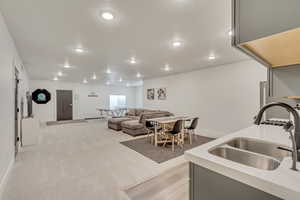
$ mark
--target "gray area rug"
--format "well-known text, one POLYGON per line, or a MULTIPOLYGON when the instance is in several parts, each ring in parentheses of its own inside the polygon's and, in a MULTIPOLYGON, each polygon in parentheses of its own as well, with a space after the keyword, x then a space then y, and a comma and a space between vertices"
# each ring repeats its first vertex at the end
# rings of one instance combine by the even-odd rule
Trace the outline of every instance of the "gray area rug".
POLYGON ((66 124, 81 123, 86 123, 89 121, 85 120, 66 120, 64 121, 52 121, 46 122, 47 126, 51 126, 58 125, 66 124))
POLYGON ((186 151, 193 148, 214 140, 213 138, 203 137, 205 136, 194 135, 193 137, 192 144, 189 144, 189 141, 186 141, 183 148, 179 146, 175 145, 175 149, 173 153, 171 146, 172 147, 173 146, 167 144, 164 148, 161 144, 157 147, 151 144, 149 138, 146 137, 127 141, 120 143, 135 151, 145 156, 158 163, 161 163, 169 160, 175 158, 184 154, 184 151, 186 151))

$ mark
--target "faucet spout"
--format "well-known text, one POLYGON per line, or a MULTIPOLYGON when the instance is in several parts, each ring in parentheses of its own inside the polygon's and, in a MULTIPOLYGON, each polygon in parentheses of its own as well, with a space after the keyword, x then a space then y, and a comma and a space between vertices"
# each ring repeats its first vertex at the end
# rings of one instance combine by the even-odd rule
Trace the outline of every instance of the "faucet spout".
MULTIPOLYGON (((298 112, 291 106, 285 103, 279 102, 274 102, 276 103, 272 103, 268 104, 261 108, 258 114, 255 119, 254 124, 259 125, 260 125, 264 112, 268 109, 272 107, 281 107, 285 108, 288 112, 292 114, 294 118, 294 137, 290 138, 293 140, 294 151, 297 151, 294 153, 297 153, 300 149, 300 118, 298 112)), ((298 155, 298 161, 300 161, 300 157, 298 155)))

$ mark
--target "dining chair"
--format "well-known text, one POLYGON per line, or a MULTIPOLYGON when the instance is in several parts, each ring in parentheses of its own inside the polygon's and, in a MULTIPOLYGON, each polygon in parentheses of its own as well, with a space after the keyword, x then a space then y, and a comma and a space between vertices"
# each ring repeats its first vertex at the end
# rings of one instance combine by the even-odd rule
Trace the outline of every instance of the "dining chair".
MULTIPOLYGON (((183 120, 177 120, 175 123, 175 124, 172 130, 170 131, 165 132, 166 135, 171 139, 172 145, 172 151, 174 151, 175 142, 178 144, 176 145, 180 144, 183 149, 183 144, 184 136, 182 134, 183 120)), ((167 141, 164 143, 164 147, 166 145, 167 141)))
POLYGON ((145 126, 147 130, 147 136, 150 140, 151 144, 153 143, 153 136, 155 129, 154 122, 150 121, 146 121, 145 124, 145 126))
POLYGON ((195 130, 197 127, 199 118, 197 117, 193 119, 191 124, 190 126, 185 128, 186 131, 185 131, 188 135, 190 143, 191 145, 192 143, 192 135, 195 135, 195 130))
MULTIPOLYGON (((150 121, 146 121, 145 124, 145 126, 147 130, 147 136, 150 140, 150 143, 153 144, 154 142, 154 138, 155 126, 155 122, 150 121)), ((161 127, 157 127, 157 132, 159 132, 163 129, 161 127)))

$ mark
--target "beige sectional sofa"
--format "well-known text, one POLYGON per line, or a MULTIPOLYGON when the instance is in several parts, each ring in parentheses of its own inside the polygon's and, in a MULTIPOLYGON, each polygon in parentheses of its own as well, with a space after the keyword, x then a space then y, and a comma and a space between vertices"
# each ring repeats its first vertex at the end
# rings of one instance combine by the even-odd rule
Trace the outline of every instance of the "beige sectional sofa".
POLYGON ((125 121, 138 120, 140 119, 140 115, 144 112, 150 111, 146 109, 129 109, 124 117, 113 118, 108 120, 108 128, 118 131, 121 131, 122 129, 121 123, 125 121))
POLYGON ((114 118, 109 120, 108 123, 108 128, 118 131, 122 130, 125 133, 130 135, 135 136, 143 135, 147 133, 147 130, 145 126, 146 119, 156 118, 163 117, 173 116, 173 114, 167 111, 152 110, 144 109, 129 109, 129 110, 125 117, 119 118, 114 118))
POLYGON ((134 120, 136 119, 129 117, 122 117, 120 118, 113 118, 108 120, 108 128, 118 131, 121 131, 122 129, 121 123, 125 121, 129 121, 134 120))

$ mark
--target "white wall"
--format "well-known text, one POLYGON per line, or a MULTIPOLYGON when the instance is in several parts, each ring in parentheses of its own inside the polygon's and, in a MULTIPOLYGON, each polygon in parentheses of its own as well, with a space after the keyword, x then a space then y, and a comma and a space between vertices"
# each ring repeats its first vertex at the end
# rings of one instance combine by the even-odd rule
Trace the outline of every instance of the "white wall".
POLYGON ((143 86, 136 86, 136 107, 139 108, 143 108, 143 86))
POLYGON ((259 82, 267 79, 267 69, 260 64, 254 61, 246 61, 238 63, 208 68, 197 71, 160 78, 147 80, 144 81, 144 108, 155 109, 168 110, 177 115, 182 115, 199 116, 199 120, 198 133, 209 136, 218 137, 224 135, 251 125, 254 117, 258 111, 259 107, 259 82), (164 86, 167 90, 167 100, 163 101, 158 101, 156 96, 154 101, 146 100, 146 90, 150 88, 159 88, 164 86))
MULTIPOLYGON (((8 31, 1 13, 0 14, 0 79, 0 92, 1 96, 0 101, 0 125, 1 129, 0 136, 0 196, 1 194, 1 188, 4 177, 8 170, 8 168, 14 159, 14 129, 14 91, 15 83, 14 79, 15 67, 17 68, 20 73, 19 77, 21 78, 19 90, 19 103, 21 98, 24 98, 25 94, 28 89, 28 81, 27 74, 25 70, 22 66, 22 62, 18 55, 14 42, 8 31)), ((25 107, 25 111, 27 110, 25 107)))
POLYGON ((99 117, 99 114, 96 110, 96 108, 109 108, 109 95, 125 95, 127 100, 127 107, 136 107, 136 87, 123 87, 111 86, 95 85, 61 82, 32 80, 34 81, 30 81, 30 88, 32 92, 37 89, 47 89, 51 94, 51 100, 48 104, 44 105, 39 105, 33 102, 33 111, 34 117, 42 122, 51 121, 56 121, 56 90, 73 90, 73 118, 76 119, 99 117), (95 92, 99 97, 87 97, 91 92, 95 92))

